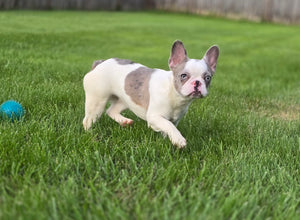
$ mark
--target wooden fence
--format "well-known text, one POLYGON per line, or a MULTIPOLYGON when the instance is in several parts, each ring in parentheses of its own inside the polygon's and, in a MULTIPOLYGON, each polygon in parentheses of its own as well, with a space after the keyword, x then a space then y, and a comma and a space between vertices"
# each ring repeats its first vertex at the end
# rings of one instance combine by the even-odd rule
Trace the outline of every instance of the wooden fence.
POLYGON ((162 10, 179 11, 195 13, 204 14, 210 14, 235 18, 243 18, 251 20, 258 20, 275 22, 294 23, 300 23, 300 0, 156 0, 155 3, 156 3, 155 7, 162 10))
POLYGON ((251 20, 259 20, 275 22, 292 23, 296 23, 300 24, 300 0, 0 0, 0 10, 15 9, 28 9, 51 10, 61 9, 65 10, 69 9, 78 10, 138 10, 153 9, 185 12, 203 14, 210 14, 234 18, 243 18, 251 20))
POLYGON ((4 10, 15 9, 31 9, 36 10, 34 9, 43 10, 69 10, 67 9, 76 10, 143 10, 150 7, 149 2, 154 2, 151 0, 0 0, 0 9, 4 10))

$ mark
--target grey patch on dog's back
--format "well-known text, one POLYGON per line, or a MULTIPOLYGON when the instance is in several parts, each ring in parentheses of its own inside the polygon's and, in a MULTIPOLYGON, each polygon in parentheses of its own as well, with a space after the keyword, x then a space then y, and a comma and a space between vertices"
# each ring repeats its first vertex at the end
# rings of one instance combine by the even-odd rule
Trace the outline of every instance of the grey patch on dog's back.
POLYGON ((151 76, 151 74, 156 70, 145 67, 139 67, 139 68, 131 72, 126 76, 125 81, 125 90, 126 94, 130 96, 133 102, 134 102, 142 107, 146 109, 148 108, 150 98, 149 89, 149 83, 151 76))
POLYGON ((92 70, 98 65, 105 61, 106 60, 96 60, 98 61, 94 61, 92 65, 92 69, 91 67, 92 70))
POLYGON ((124 59, 114 58, 115 60, 118 64, 123 65, 133 64, 136 62, 130 61, 132 60, 124 59))

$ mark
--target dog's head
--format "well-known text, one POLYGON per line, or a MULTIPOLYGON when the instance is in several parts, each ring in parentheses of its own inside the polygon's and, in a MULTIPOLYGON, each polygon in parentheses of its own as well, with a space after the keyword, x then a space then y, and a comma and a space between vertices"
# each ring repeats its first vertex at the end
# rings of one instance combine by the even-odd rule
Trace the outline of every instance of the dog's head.
POLYGON ((219 50, 218 46, 213 46, 208 49, 204 56, 201 60, 193 59, 188 59, 186 51, 184 46, 181 41, 175 41, 173 45, 171 50, 171 54, 169 60, 169 66, 173 73, 174 77, 174 82, 176 90, 184 97, 196 98, 200 98, 205 97, 208 93, 208 88, 210 84, 212 77, 216 70, 217 61, 219 54, 219 50))

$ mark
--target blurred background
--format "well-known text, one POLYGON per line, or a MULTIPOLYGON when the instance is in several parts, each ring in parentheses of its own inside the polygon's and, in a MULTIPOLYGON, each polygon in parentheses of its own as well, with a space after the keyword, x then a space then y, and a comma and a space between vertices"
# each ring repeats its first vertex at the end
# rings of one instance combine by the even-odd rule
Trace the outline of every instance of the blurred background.
POLYGON ((37 10, 116 10, 120 11, 125 10, 158 10, 193 13, 218 16, 240 19, 246 19, 256 21, 261 21, 282 23, 291 24, 300 24, 300 0, 0 0, 0 10, 15 10, 20 9, 37 10))

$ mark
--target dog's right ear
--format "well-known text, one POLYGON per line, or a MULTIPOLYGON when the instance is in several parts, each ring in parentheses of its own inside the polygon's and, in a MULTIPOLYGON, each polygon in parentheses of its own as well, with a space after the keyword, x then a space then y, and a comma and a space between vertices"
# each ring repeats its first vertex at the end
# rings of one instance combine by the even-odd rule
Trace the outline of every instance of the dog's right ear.
POLYGON ((171 54, 169 60, 169 67, 171 70, 175 68, 178 65, 182 63, 187 61, 187 53, 183 44, 181 41, 178 40, 174 42, 171 50, 171 54))

